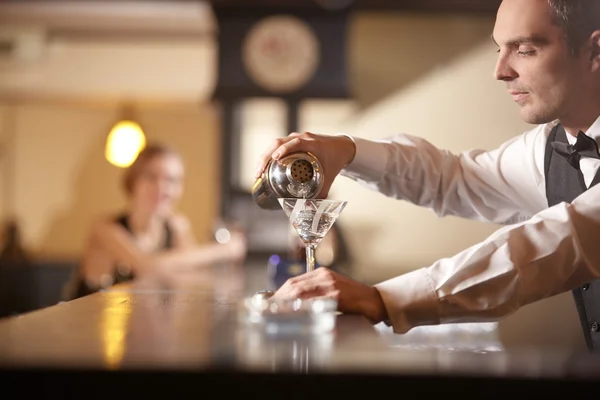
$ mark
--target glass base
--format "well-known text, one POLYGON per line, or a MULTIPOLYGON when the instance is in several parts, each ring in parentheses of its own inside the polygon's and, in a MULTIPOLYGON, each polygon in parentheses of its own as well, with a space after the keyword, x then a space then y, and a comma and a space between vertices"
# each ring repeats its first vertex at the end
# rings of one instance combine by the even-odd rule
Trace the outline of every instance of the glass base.
POLYGON ((247 326, 261 331, 269 335, 309 335, 326 333, 335 329, 337 316, 337 301, 332 299, 317 299, 273 300, 254 297, 244 300, 240 315, 241 322, 247 326))

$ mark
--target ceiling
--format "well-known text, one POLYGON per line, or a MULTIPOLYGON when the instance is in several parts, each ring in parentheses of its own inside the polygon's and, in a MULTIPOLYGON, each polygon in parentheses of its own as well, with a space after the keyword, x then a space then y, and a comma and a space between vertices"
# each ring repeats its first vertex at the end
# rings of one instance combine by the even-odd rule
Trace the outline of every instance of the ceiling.
POLYGON ((119 37, 135 34, 145 37, 158 35, 162 37, 170 35, 195 37, 214 33, 216 25, 212 7, 240 7, 250 9, 263 9, 269 7, 282 7, 288 9, 315 9, 322 8, 331 9, 351 7, 355 10, 364 11, 405 11, 471 13, 494 14, 501 0, 213 0, 207 1, 195 0, 20 0, 5 0, 0 3, 0 31, 5 31, 14 25, 41 28, 53 35, 112 35, 119 37))
POLYGON ((298 8, 320 8, 340 9, 349 7, 358 10, 378 11, 376 10, 387 11, 393 10, 400 11, 456 12, 465 13, 495 13, 502 0, 286 0, 283 2, 280 0, 210 0, 210 3, 220 7, 249 7, 256 8, 275 7, 298 8))
POLYGON ((210 4, 202 1, 179 0, 175 1, 139 0, 122 0, 96 1, 66 0, 61 1, 49 0, 39 1, 27 0, 9 1, 0 2, 0 30, 6 30, 13 26, 40 27, 52 34, 97 34, 118 36, 136 34, 143 36, 166 36, 170 35, 185 36, 198 36, 213 33, 215 27, 214 16, 210 4))

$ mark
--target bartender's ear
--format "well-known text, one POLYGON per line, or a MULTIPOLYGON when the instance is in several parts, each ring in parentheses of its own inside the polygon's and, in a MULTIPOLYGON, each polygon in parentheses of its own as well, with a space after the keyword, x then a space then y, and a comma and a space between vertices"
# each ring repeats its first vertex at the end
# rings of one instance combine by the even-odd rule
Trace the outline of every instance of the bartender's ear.
POLYGON ((590 37, 590 43, 591 47, 590 56, 591 69, 593 72, 600 71, 600 30, 596 30, 598 31, 594 31, 590 37))

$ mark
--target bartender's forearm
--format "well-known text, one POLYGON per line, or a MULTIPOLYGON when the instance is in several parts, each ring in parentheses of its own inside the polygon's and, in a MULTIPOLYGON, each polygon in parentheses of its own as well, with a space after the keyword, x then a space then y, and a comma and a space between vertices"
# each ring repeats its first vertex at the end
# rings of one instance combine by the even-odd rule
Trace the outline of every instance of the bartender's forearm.
POLYGON ((513 313, 523 306, 568 291, 600 277, 600 249, 597 244, 597 239, 600 235, 600 187, 593 187, 570 203, 561 203, 542 211, 528 221, 500 229, 483 241, 449 258, 441 259, 429 267, 420 269, 375 285, 380 293, 395 331, 405 332, 416 326, 446 323, 496 321, 513 313))
POLYGON ((365 187, 396 199, 400 199, 432 210, 439 216, 451 215, 481 221, 510 224, 529 218, 542 201, 536 180, 527 177, 530 169, 533 177, 539 173, 529 157, 515 157, 515 153, 525 153, 530 150, 523 147, 523 141, 514 140, 505 143, 496 151, 473 150, 457 154, 438 148, 425 139, 400 133, 390 138, 375 141, 355 137, 356 152, 353 160, 339 174, 353 180, 365 187))

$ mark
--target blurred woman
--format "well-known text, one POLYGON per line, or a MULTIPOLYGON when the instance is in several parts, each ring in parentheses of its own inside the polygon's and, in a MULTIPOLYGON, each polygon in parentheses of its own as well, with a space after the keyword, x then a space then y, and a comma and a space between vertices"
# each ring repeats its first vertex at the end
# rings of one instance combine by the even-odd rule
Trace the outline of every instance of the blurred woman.
POLYGON ((227 243, 223 244, 216 242, 203 245, 198 245, 192 231, 189 220, 184 216, 174 211, 183 191, 184 166, 180 155, 171 148, 157 144, 148 144, 140 153, 134 163, 124 172, 123 187, 130 203, 125 212, 115 216, 102 216, 92 226, 80 269, 77 275, 74 297, 81 297, 112 285, 146 275, 164 276, 172 272, 189 271, 200 266, 209 266, 219 262, 239 262, 245 257, 246 251, 245 237, 240 233, 233 232, 227 243))

